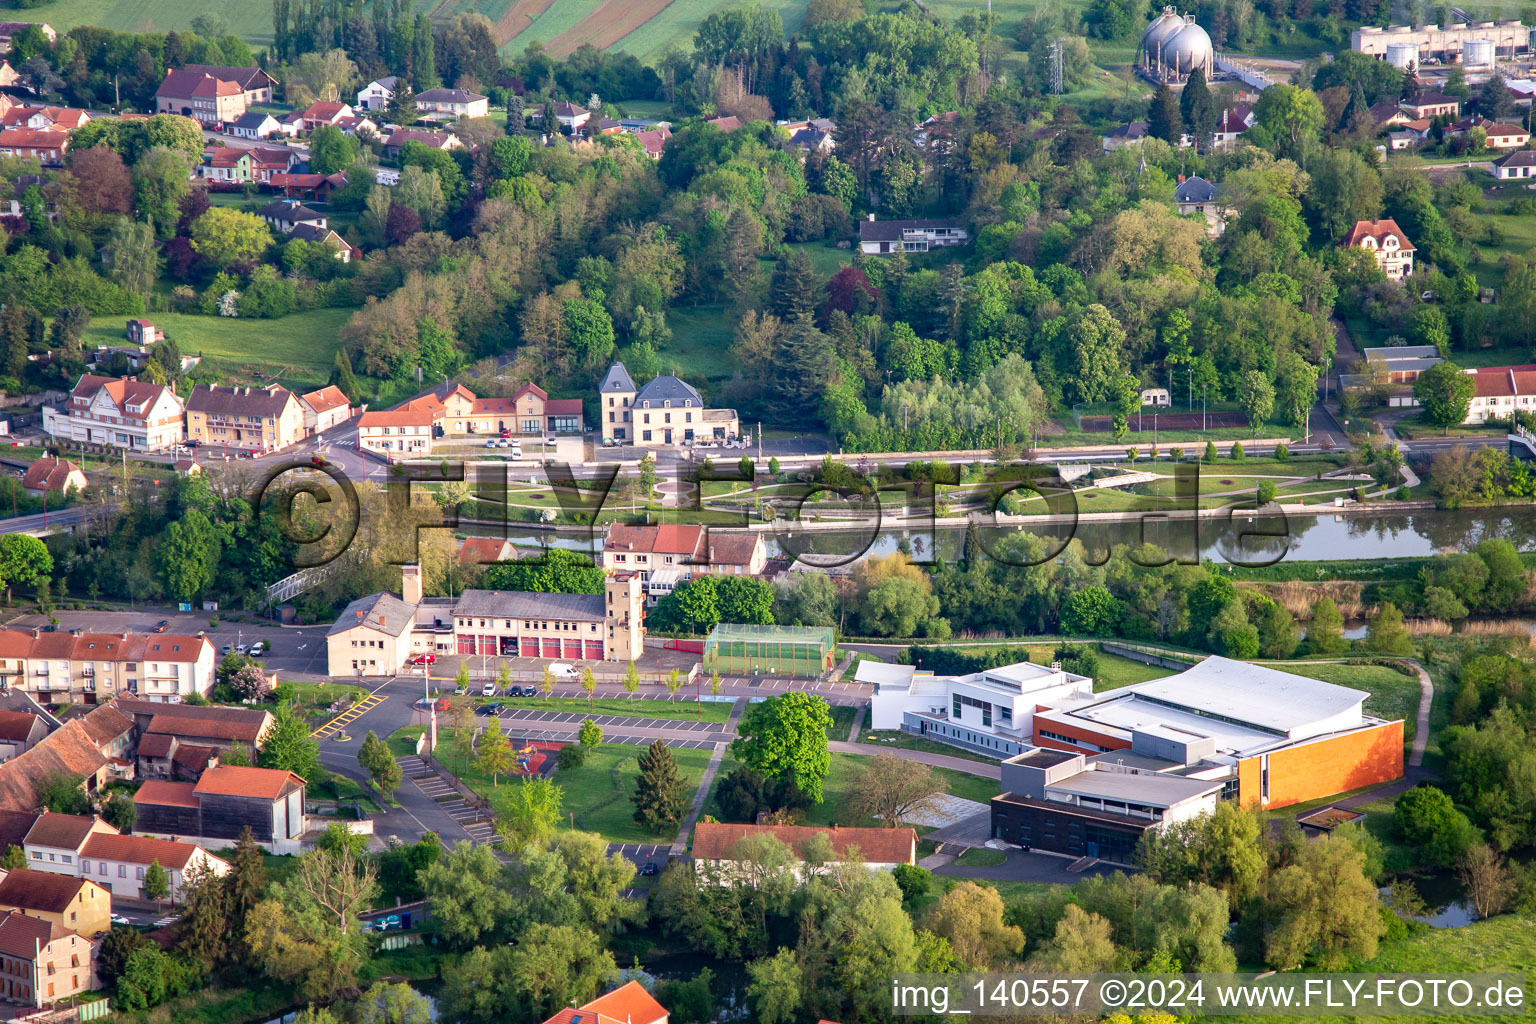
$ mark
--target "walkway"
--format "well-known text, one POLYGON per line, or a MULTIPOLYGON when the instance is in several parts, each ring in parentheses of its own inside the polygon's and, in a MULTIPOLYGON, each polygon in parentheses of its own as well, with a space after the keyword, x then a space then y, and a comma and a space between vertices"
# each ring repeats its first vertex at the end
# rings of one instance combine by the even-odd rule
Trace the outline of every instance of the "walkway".
MULTIPOLYGON (((670 857, 681 857, 686 854, 693 829, 712 790, 713 783, 728 746, 725 741, 716 742, 712 755, 694 795, 689 811, 685 817, 670 852, 670 857)), ((747 697, 737 698, 725 727, 727 735, 734 735, 738 724, 749 702, 747 697)))
POLYGON ((364 699, 316 729, 311 734, 311 738, 326 739, 343 731, 344 727, 362 716, 379 704, 388 699, 386 695, 375 693, 370 694, 364 699))
POLYGON ((454 779, 444 777, 433 763, 420 756, 413 755, 396 759, 404 775, 443 811, 463 828, 473 843, 486 843, 494 841, 496 837, 494 826, 488 812, 465 797, 461 785, 454 779))

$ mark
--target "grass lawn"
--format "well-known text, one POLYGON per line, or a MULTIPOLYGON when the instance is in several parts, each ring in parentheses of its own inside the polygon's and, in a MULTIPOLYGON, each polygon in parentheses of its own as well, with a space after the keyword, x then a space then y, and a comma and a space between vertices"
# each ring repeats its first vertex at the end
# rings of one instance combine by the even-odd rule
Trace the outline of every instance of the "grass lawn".
POLYGON ((723 306, 700 306, 689 309, 668 310, 668 324, 673 332, 673 339, 659 352, 660 364, 664 372, 677 371, 678 375, 695 383, 702 379, 717 383, 728 380, 735 370, 729 355, 735 324, 729 307, 723 306))
POLYGON ((335 702, 341 702, 344 706, 349 706, 366 694, 367 690, 352 684, 345 684, 285 681, 285 685, 292 686, 295 691, 298 710, 307 715, 327 720, 340 712, 330 712, 330 707, 335 702))
MULTIPOLYGON (((635 777, 638 771, 637 759, 644 747, 606 743, 590 754, 585 765, 578 769, 557 769, 552 779, 565 791, 561 815, 578 829, 598 833, 611 842, 671 842, 676 830, 669 828, 660 833, 652 833, 635 821, 630 797, 635 792, 635 777)), ((673 753, 691 798, 702 777, 711 755, 710 750, 674 749, 673 753)), ((478 792, 489 797, 494 807, 503 804, 514 782, 504 782, 498 789, 492 789, 487 778, 472 772, 464 780, 478 792)))
MULTIPOLYGON (((1396 431, 1408 440, 1441 438, 1442 437, 1501 437, 1508 433, 1507 427, 1500 425, 1472 425, 1451 427, 1448 431, 1444 428, 1423 422, 1422 413, 1399 420, 1395 427, 1396 431)), ((1500 362, 1486 364, 1489 365, 1507 365, 1500 362)), ((1456 361, 1460 364, 1459 354, 1456 361)))
MULTIPOLYGON (((854 826, 872 826, 880 824, 875 819, 855 817, 849 809, 854 779, 867 761, 864 756, 838 753, 830 753, 830 772, 823 785, 823 802, 808 809, 804 818, 804 824, 827 826, 835 824, 854 826)), ((943 768, 934 768, 935 773, 944 781, 947 794, 985 804, 998 793, 998 781, 943 768)), ((719 775, 724 776, 732 765, 722 764, 719 775)))
POLYGON ((861 733, 859 742, 945 755, 986 763, 996 763, 997 759, 978 753, 898 731, 868 731, 861 733))
MULTIPOLYGON (((826 731, 829 740, 847 741, 856 716, 860 713, 861 708, 847 705, 830 705, 832 723, 826 731)), ((731 705, 721 704, 716 705, 729 711, 731 705)))
POLYGON ((1364 704, 1366 713, 1388 720, 1403 719, 1405 744, 1411 744, 1416 731, 1416 718, 1420 695, 1419 683, 1416 675, 1405 675, 1385 666, 1374 665, 1314 664, 1310 665, 1280 665, 1274 667, 1310 678, 1370 692, 1364 704))
MULTIPOLYGON (((500 698, 504 706, 512 708, 528 708, 541 711, 571 712, 596 716, 606 715, 679 720, 697 720, 702 716, 703 721, 723 723, 728 720, 733 704, 721 702, 703 702, 613 698, 595 699, 590 706, 584 698, 540 698, 500 698)), ((508 728, 515 727, 515 723, 508 723, 508 728)))
MULTIPOLYGON (((351 315, 352 309, 318 309, 271 320, 213 317, 190 314, 156 313, 151 318, 175 342, 184 356, 200 355, 221 373, 266 381, 275 377, 279 382, 322 383, 328 378, 339 344, 339 329, 351 315)), ((85 334, 85 347, 125 344, 123 317, 94 317, 85 334)))
POLYGON ((968 867, 990 867, 1002 864, 1006 859, 1006 855, 1003 851, 980 847, 966 849, 955 860, 956 864, 968 867))

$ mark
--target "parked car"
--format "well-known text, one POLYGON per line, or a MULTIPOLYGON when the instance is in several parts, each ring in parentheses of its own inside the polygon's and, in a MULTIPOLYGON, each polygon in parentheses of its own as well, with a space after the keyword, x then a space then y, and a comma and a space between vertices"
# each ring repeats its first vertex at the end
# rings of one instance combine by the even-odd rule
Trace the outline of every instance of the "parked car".
POLYGON ((448 712, 451 708, 451 701, 446 697, 439 697, 436 702, 436 710, 439 712, 448 712))
POLYGON ((558 439, 556 435, 549 435, 544 438, 544 444, 548 446, 556 446, 558 439))
POLYGON ((266 654, 266 647, 263 641, 258 641, 250 647, 248 654, 253 657, 258 657, 266 654))
POLYGON ((510 429, 503 426, 500 430, 500 437, 505 438, 509 438, 511 434, 510 429))
POLYGON ((235 649, 238 654, 244 655, 248 654, 249 649, 249 645, 243 644, 239 644, 235 649))
POLYGON ((498 447, 496 440, 487 440, 483 446, 488 449, 493 449, 498 447))
POLYGON ((461 684, 456 687, 454 692, 456 696, 462 696, 467 694, 467 686, 461 684))
POLYGON ((435 654, 428 653, 415 656, 407 660, 408 664, 413 666, 428 665, 435 663, 436 658, 435 654))
POLYGON ((512 685, 508 691, 508 695, 515 697, 530 697, 536 695, 536 689, 532 686, 512 685))
POLYGON ((487 697, 492 697, 496 695, 496 688, 495 684, 491 682, 486 682, 482 688, 482 696, 487 697))
POLYGON ((232 650, 232 643, 226 643, 222 645, 220 653, 223 655, 228 655, 232 650))
POLYGON ((654 876, 658 874, 658 866, 653 862, 649 861, 639 867, 639 874, 643 876, 654 876))
POLYGON ((121 914, 113 912, 110 916, 110 921, 113 926, 131 926, 130 920, 121 914))
POLYGON ((618 442, 612 437, 603 437, 601 440, 601 445, 606 448, 618 446, 618 442))
POLYGON ((168 620, 161 620, 153 627, 153 632, 157 633, 161 633, 165 632, 169 625, 168 620))
POLYGON ((480 706, 477 710, 477 714, 492 716, 497 715, 503 706, 498 702, 492 702, 480 706))

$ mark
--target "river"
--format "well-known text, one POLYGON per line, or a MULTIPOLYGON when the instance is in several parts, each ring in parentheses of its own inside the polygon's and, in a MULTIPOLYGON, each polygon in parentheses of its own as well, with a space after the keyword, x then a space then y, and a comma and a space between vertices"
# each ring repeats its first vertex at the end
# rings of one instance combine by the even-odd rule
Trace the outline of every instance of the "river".
MULTIPOLYGON (((1399 514, 1294 516, 1257 519, 1174 521, 1150 517, 1140 521, 1096 522, 983 528, 982 543, 988 547, 1010 532, 1034 532, 1059 544, 1073 537, 1082 542, 1092 562, 1102 561, 1110 547, 1150 542, 1185 560, 1198 559, 1260 565, 1282 560, 1315 561, 1417 557, 1469 549, 1488 537, 1507 537, 1521 550, 1536 550, 1536 506, 1498 510, 1426 510, 1399 514)), ((916 561, 931 561, 936 554, 950 561, 961 556, 965 532, 963 527, 798 531, 788 521, 765 537, 770 556, 795 555, 812 564, 834 566, 862 556, 890 553, 905 537, 916 561)), ((593 538, 583 530, 532 531, 523 524, 508 524, 505 536, 519 549, 535 549, 544 545, 592 552, 593 538)), ((477 535, 501 535, 493 526, 468 526, 465 531, 477 535)))

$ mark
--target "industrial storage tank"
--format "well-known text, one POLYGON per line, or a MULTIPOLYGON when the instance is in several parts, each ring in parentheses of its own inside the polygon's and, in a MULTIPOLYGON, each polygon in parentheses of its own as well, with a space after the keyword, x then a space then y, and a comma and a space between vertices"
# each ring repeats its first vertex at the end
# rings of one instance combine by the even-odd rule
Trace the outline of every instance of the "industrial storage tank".
POLYGON ((1462 57, 1464 65, 1468 67, 1492 67, 1495 62, 1495 44, 1492 40, 1484 39, 1472 39, 1466 41, 1463 45, 1462 57))
POLYGON ((1411 67, 1417 67, 1419 63, 1419 47, 1415 44, 1396 43, 1388 45, 1385 56, 1388 63, 1397 68, 1404 69, 1411 67))

